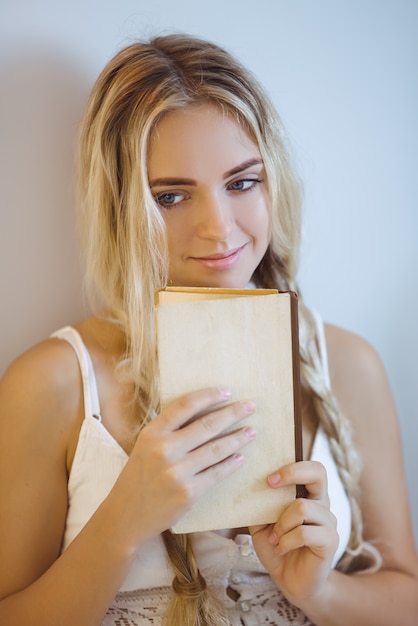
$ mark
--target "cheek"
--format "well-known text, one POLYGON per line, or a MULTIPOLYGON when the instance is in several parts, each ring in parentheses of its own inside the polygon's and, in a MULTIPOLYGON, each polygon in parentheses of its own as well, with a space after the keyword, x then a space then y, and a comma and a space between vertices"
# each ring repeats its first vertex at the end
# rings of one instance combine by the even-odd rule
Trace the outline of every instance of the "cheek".
POLYGON ((256 246, 258 255, 260 259, 263 257, 270 243, 271 237, 271 222, 270 213, 265 203, 264 205, 260 210, 257 216, 257 228, 254 234, 256 241, 256 246))
POLYGON ((165 218, 166 229, 169 254, 172 255, 181 250, 184 242, 190 239, 189 229, 187 221, 176 219, 171 218, 169 217, 165 218))
POLYGON ((268 245, 270 238, 271 226, 270 214, 266 200, 263 196, 255 205, 253 205, 247 215, 246 222, 246 227, 258 241, 261 246, 268 245))

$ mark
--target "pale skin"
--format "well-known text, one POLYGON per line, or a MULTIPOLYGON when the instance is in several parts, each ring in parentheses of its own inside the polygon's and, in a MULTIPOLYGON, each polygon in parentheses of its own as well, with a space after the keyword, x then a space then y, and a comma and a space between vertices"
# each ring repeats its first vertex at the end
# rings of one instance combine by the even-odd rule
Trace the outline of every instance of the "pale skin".
MULTIPOLYGON (((9 625, 98 626, 126 576, 137 548, 175 522, 210 486, 240 469, 247 444, 251 445, 254 433, 240 428, 240 420, 257 410, 247 399, 231 402, 227 388, 202 390, 176 400, 141 431, 135 442, 130 436, 137 417, 128 403, 132 388, 117 381, 113 370, 123 351, 123 338, 114 325, 95 316, 76 326, 91 354, 97 378, 104 425, 130 456, 112 491, 68 549, 59 557, 67 506, 67 482, 84 413, 78 364, 71 347, 58 340, 45 340, 12 363, 0 386, 0 598, 0 623, 9 625), (238 429, 215 447, 208 440, 233 424, 238 429), (179 430, 194 415, 220 403, 222 408, 179 430)), ((274 490, 288 484, 307 484, 307 498, 296 500, 273 526, 250 528, 257 553, 279 589, 318 626, 413 626, 418 614, 417 560, 410 518, 396 413, 386 376, 376 352, 364 340, 341 329, 325 325, 332 388, 343 411, 352 421, 356 443, 363 458, 361 502, 366 538, 375 540, 383 556, 383 567, 377 574, 348 576, 330 569, 338 541, 334 517, 330 511, 325 468, 319 463, 306 461, 281 468, 266 479, 274 490)), ((171 279, 174 283, 242 287, 248 283, 268 244, 268 205, 259 150, 238 126, 209 107, 172 113, 161 122, 151 146, 149 170, 152 191, 160 203, 168 231, 171 279)), ((303 417, 304 448, 309 451, 316 426, 307 402, 303 417)), ((224 533, 233 536, 232 528, 224 533)))

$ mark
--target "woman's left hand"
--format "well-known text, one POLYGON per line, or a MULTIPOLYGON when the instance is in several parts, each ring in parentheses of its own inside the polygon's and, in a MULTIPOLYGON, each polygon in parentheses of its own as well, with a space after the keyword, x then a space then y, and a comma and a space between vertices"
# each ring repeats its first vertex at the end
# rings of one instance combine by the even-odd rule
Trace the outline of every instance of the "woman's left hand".
POLYGON ((301 607, 311 599, 317 598, 324 589, 339 541, 336 525, 336 517, 331 513, 327 487, 327 477, 325 468, 321 463, 310 461, 303 461, 284 466, 276 473, 268 476, 268 484, 274 489, 290 485, 306 485, 306 497, 296 499, 283 513, 276 523, 262 526, 252 526, 250 530, 254 546, 259 558, 282 593, 294 604, 301 607))

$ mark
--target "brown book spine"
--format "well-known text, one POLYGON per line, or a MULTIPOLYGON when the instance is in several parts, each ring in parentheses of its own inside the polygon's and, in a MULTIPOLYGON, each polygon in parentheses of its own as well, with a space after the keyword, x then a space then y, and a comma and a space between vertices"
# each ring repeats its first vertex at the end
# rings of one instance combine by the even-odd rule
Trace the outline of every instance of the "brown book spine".
MULTIPOLYGON (((298 309, 299 305, 298 295, 294 292, 290 292, 291 300, 292 337, 293 369, 293 389, 294 411, 295 435, 295 461, 303 461, 302 417, 301 398, 300 354, 299 339, 298 309)), ((296 497, 306 497, 306 487, 303 485, 296 485, 296 497)))

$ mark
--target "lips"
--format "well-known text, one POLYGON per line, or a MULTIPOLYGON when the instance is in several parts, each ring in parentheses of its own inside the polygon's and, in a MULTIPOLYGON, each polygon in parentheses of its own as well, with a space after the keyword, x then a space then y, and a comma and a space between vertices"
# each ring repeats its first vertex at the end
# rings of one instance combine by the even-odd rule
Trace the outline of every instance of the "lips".
POLYGON ((201 257, 191 257, 193 260, 209 269, 218 270, 224 270, 229 269, 235 265, 239 260, 244 249, 246 245, 245 243, 244 245, 233 249, 226 252, 218 253, 212 255, 201 257))

